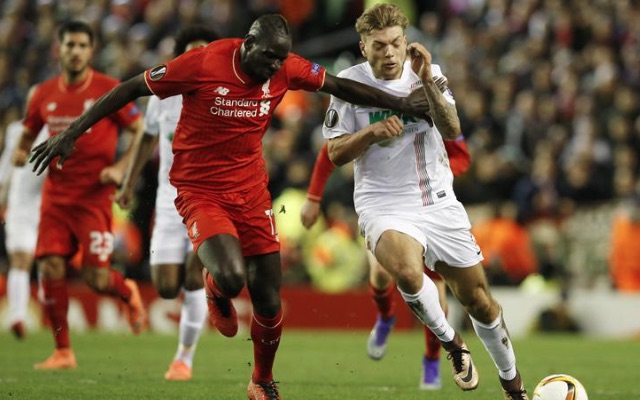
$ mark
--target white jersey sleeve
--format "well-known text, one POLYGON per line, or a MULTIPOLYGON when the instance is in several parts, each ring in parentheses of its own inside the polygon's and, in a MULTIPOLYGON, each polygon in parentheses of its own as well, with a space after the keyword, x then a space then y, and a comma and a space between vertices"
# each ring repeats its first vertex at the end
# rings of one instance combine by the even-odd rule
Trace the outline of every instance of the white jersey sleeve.
POLYGON ((8 180, 11 174, 12 165, 11 161, 12 155, 21 136, 23 129, 22 120, 10 122, 5 131, 5 135, 4 148, 1 156, 0 157, 0 184, 5 184, 8 180))
MULTIPOLYGON (((355 117, 355 112, 356 106, 334 96, 331 96, 329 106, 325 115, 325 119, 323 125, 323 135, 325 139, 332 139, 347 134, 353 134, 358 130, 356 126, 355 117)), ((343 70, 336 76, 344 78, 350 78, 347 72, 350 70, 343 70)))
POLYGON ((156 136, 160 135, 160 115, 161 111, 160 102, 161 100, 156 96, 154 95, 150 97, 148 102, 144 118, 144 132, 151 135, 156 136))

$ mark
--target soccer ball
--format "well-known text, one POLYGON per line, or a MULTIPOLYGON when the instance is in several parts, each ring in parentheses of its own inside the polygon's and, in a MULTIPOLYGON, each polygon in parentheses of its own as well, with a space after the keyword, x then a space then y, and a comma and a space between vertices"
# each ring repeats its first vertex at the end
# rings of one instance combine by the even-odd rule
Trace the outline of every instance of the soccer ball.
POLYGON ((584 387, 576 378, 565 374, 555 374, 543 378, 538 384, 534 390, 532 400, 588 400, 588 396, 584 387))

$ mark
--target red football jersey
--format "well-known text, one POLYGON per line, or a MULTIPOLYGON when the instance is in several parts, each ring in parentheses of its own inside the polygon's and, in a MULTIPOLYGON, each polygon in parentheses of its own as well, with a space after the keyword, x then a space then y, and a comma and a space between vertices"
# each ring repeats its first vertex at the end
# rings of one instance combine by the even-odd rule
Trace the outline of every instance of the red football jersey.
MULTIPOLYGON (((50 165, 43 189, 43 202, 62 204, 76 204, 80 202, 94 204, 110 205, 114 189, 113 185, 102 185, 98 177, 102 169, 113 164, 115 160, 117 141, 120 127, 128 126, 141 116, 135 104, 130 103, 119 111, 101 120, 77 139, 72 156, 67 159, 60 170, 56 168, 57 158, 50 165)), ((99 98, 120 82, 103 74, 90 70, 88 77, 84 82, 67 86, 60 75, 38 85, 28 105, 24 125, 34 137, 46 123, 50 132, 50 136, 54 136, 66 128, 99 98)))
POLYGON ((262 139, 270 123, 273 111, 288 90, 299 90, 316 91, 323 86, 325 72, 324 68, 290 52, 280 70, 265 83, 256 83, 240 69, 240 53, 241 39, 223 39, 213 42, 205 47, 191 50, 166 64, 157 66, 145 72, 145 79, 151 91, 161 98, 183 94, 182 112, 173 141, 174 160, 170 174, 170 181, 178 189, 199 192, 232 192, 245 190, 260 184, 266 185, 268 177, 262 153, 262 139))

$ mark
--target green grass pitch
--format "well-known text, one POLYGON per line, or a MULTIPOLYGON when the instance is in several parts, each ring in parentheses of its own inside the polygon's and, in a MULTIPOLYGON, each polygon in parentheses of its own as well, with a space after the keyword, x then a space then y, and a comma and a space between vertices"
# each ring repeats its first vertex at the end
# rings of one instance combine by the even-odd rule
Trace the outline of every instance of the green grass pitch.
MULTIPOLYGON (((222 399, 246 399, 246 387, 251 373, 252 347, 246 332, 232 339, 224 338, 216 332, 208 331, 202 337, 194 363, 194 378, 188 382, 165 382, 163 375, 176 349, 176 337, 146 333, 138 336, 98 333, 72 334, 72 342, 79 365, 78 369, 70 371, 33 371, 32 364, 45 358, 52 350, 52 338, 44 332, 31 335, 21 342, 6 333, 0 334, 0 399, 222 399)), ((386 357, 378 362, 368 359, 365 348, 368 332, 301 331, 285 330, 276 362, 275 373, 283 399, 287 400, 458 399, 496 400, 502 398, 495 368, 481 344, 471 332, 463 332, 480 374, 480 385, 474 392, 461 392, 450 377, 448 360, 443 359, 441 365, 443 388, 436 392, 425 392, 418 389, 423 342, 421 331, 395 332, 391 335, 386 357)), ((640 340, 596 340, 581 336, 536 336, 515 340, 518 362, 529 393, 540 379, 552 373, 567 373, 583 381, 591 400, 640 399, 640 340)))

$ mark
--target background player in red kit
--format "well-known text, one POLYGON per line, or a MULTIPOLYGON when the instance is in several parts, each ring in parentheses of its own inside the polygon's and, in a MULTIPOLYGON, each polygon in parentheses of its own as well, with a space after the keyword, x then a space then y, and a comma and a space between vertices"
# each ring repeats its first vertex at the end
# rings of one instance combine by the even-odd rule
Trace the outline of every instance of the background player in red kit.
POLYGON ((245 39, 222 39, 202 48, 192 50, 163 65, 157 66, 115 88, 101 99, 63 132, 34 149, 34 170, 40 172, 59 155, 58 166, 72 153, 75 140, 94 123, 137 97, 154 94, 162 98, 183 94, 183 108, 173 142, 174 161, 169 179, 177 189, 176 205, 187 227, 193 246, 205 268, 206 284, 210 316, 219 331, 226 336, 234 336, 238 328, 235 311, 231 302, 246 284, 252 301, 254 315, 251 326, 251 336, 254 347, 254 369, 248 388, 249 399, 279 399, 278 389, 273 379, 272 369, 282 330, 280 247, 274 221, 271 200, 267 187, 268 176, 262 153, 262 138, 268 128, 274 109, 288 90, 323 91, 350 102, 395 109, 401 112, 424 115, 429 108, 421 91, 407 98, 399 98, 359 83, 327 74, 323 67, 291 53, 291 34, 286 20, 279 14, 260 16, 252 25, 245 39))
MULTIPOLYGON (((75 157, 61 169, 51 168, 44 184, 36 256, 44 291, 44 308, 54 334, 56 350, 46 361, 35 365, 35 369, 60 369, 76 367, 76 360, 70 345, 67 315, 69 301, 65 278, 66 266, 70 258, 80 250, 82 257, 82 276, 90 287, 97 292, 119 298, 127 305, 130 323, 135 334, 144 326, 145 313, 135 281, 125 280, 122 274, 109 268, 113 250, 112 219, 112 202, 116 184, 125 165, 125 161, 113 166, 120 127, 136 134, 142 134, 141 116, 134 104, 127 104, 124 108, 93 126, 76 144, 75 157)), ((88 67, 93 51, 94 36, 91 29, 86 23, 71 21, 59 27, 61 74, 38 85, 27 107, 24 129, 14 161, 18 165, 24 165, 36 134, 47 124, 51 137, 62 131, 105 93, 117 85, 117 81, 88 67)))

